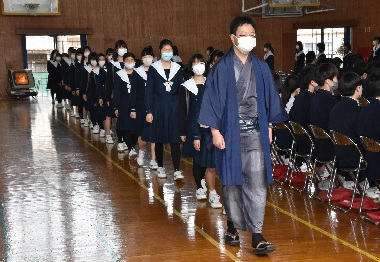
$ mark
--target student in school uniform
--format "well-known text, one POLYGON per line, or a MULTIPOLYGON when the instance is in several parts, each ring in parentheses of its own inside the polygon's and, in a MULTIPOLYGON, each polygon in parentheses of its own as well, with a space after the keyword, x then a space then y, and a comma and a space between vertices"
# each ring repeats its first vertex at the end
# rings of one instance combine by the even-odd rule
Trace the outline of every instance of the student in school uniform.
POLYGON ((368 61, 369 64, 373 61, 376 56, 379 57, 380 55, 380 37, 374 37, 373 40, 373 47, 371 51, 371 54, 368 61))
MULTIPOLYGON (((367 87, 370 95, 372 96, 371 103, 364 107, 359 117, 359 122, 358 124, 359 128, 358 132, 360 136, 364 136, 372 139, 380 143, 380 126, 379 122, 380 116, 380 73, 375 73, 370 75, 367 82, 367 87)), ((380 153, 366 152, 367 170, 367 175, 370 187, 367 191, 368 192, 374 191, 378 192, 377 190, 375 181, 380 179, 380 153)))
MULTIPOLYGON (((103 101, 101 102, 107 109, 107 114, 105 122, 106 138, 106 143, 112 144, 114 143, 111 134, 111 122, 112 118, 116 118, 115 111, 112 104, 113 93, 114 81, 116 74, 119 70, 124 69, 124 63, 123 56, 128 52, 128 48, 126 42, 122 40, 115 41, 115 46, 112 59, 109 63, 107 70, 107 74, 105 95, 104 99, 102 98, 103 101)), ((124 140, 124 149, 127 150, 127 146, 124 140)))
POLYGON ((52 101, 53 106, 55 103, 55 97, 54 97, 57 92, 57 89, 55 83, 56 83, 55 79, 57 74, 56 73, 58 69, 58 62, 56 61, 57 53, 58 55, 58 50, 53 50, 51 53, 50 58, 47 62, 48 81, 47 82, 47 89, 50 89, 52 101))
MULTIPOLYGON (((87 72, 84 67, 89 66, 90 62, 89 60, 89 56, 92 51, 90 46, 85 46, 83 49, 83 55, 81 63, 78 66, 76 77, 77 77, 76 82, 80 85, 82 77, 87 74, 87 72)), ((85 125, 86 120, 88 123, 88 106, 86 101, 84 101, 82 91, 79 96, 79 102, 78 111, 81 121, 80 119, 81 124, 85 125)))
POLYGON ((87 103, 87 107, 90 113, 91 122, 93 123, 93 134, 97 134, 100 133, 100 137, 105 136, 104 123, 103 125, 104 118, 99 103, 97 91, 99 89, 98 86, 104 86, 106 79, 106 72, 98 65, 104 65, 105 60, 105 56, 101 54, 97 55, 95 52, 91 52, 88 57, 89 63, 86 67, 92 69, 88 72, 86 69, 87 75, 84 75, 84 79, 82 82, 82 89, 86 88, 85 89, 83 97, 87 103))
POLYGON ((63 98, 63 91, 61 85, 62 80, 61 76, 62 66, 62 55, 59 53, 57 53, 56 58, 57 66, 57 70, 55 70, 55 75, 54 80, 56 91, 56 99, 58 103, 57 106, 57 108, 62 108, 63 106, 62 102, 63 98))
POLYGON ((163 163, 163 144, 170 143, 172 160, 174 168, 174 180, 179 180, 184 178, 180 169, 180 143, 185 140, 185 121, 179 119, 180 111, 184 109, 186 113, 186 105, 179 104, 179 93, 183 79, 182 71, 180 65, 171 61, 173 54, 173 45, 170 40, 165 39, 160 42, 160 47, 161 59, 153 64, 148 71, 145 99, 146 115, 146 121, 151 124, 148 128, 144 128, 142 140, 155 143, 155 149, 158 166, 158 178, 165 178, 167 177, 163 163))
POLYGON ((68 50, 68 52, 67 57, 63 56, 64 60, 64 61, 62 69, 62 85, 64 88, 64 92, 65 96, 64 97, 66 100, 66 110, 68 111, 72 111, 70 115, 75 117, 75 114, 73 114, 72 103, 72 90, 70 84, 71 79, 70 76, 71 65, 76 62, 75 61, 76 57, 75 52, 77 51, 73 48, 71 46, 68 50))
MULTIPOLYGON (((144 64, 134 70, 138 74, 138 78, 136 90, 136 118, 135 133, 138 137, 139 153, 138 152, 137 163, 140 165, 142 165, 144 161, 145 151, 146 142, 141 139, 143 133, 143 129, 145 125, 149 125, 146 121, 146 110, 144 102, 145 100, 145 90, 147 78, 147 73, 149 69, 153 62, 154 57, 154 53, 152 47, 145 47, 141 53, 141 58, 143 63, 144 64)), ((151 142, 151 159, 149 165, 152 170, 156 170, 158 167, 156 160, 155 151, 155 144, 151 142)))
POLYGON ((288 114, 292 107, 296 96, 298 95, 300 91, 299 82, 297 76, 293 75, 288 75, 285 79, 281 94, 281 99, 286 111, 288 114))
POLYGON ((264 46, 264 50, 265 54, 264 57, 264 61, 267 62, 268 65, 273 75, 275 73, 274 62, 274 49, 271 44, 272 43, 266 43, 264 46))
POLYGON ((84 57, 83 52, 81 48, 78 48, 76 52, 76 58, 74 66, 74 75, 73 84, 71 84, 71 86, 74 92, 73 93, 73 105, 76 110, 75 115, 76 119, 82 119, 80 120, 81 124, 84 124, 83 113, 83 99, 82 94, 80 89, 81 81, 82 76, 84 67, 84 57))
POLYGON ((79 118, 79 114, 77 110, 78 102, 79 95, 77 93, 76 84, 75 79, 76 81, 76 70, 75 70, 78 57, 82 60, 82 51, 81 49, 75 50, 77 49, 72 49, 70 54, 71 62, 69 69, 69 87, 71 94, 71 111, 70 116, 72 117, 79 118))
POLYGON ((319 86, 319 90, 312 99, 310 111, 310 124, 317 126, 323 129, 329 133, 329 121, 330 113, 333 107, 334 107, 338 100, 333 96, 334 92, 338 87, 338 70, 335 65, 330 63, 326 63, 319 66, 316 71, 316 81, 319 86))
POLYGON ((326 60, 326 55, 324 54, 325 48, 325 44, 323 43, 318 43, 317 46, 318 54, 316 58, 317 59, 317 63, 320 64, 326 60))
POLYGON ((135 124, 136 112, 134 101, 135 101, 136 91, 137 73, 134 72, 135 60, 135 55, 129 52, 123 55, 124 69, 118 71, 115 76, 113 94, 113 106, 117 120, 116 126, 118 138, 118 143, 117 150, 120 152, 124 152, 125 148, 123 143, 126 142, 129 152, 129 158, 134 158, 137 154, 134 148, 137 141, 136 135, 132 134, 131 130, 133 130, 135 124))
POLYGON ((186 140, 183 147, 183 156, 193 158, 193 175, 197 187, 196 196, 198 200, 207 199, 207 191, 206 182, 210 191, 208 200, 212 208, 221 208, 220 197, 215 190, 216 168, 214 160, 213 151, 207 148, 204 132, 210 132, 208 128, 201 128, 198 122, 199 113, 204 91, 206 78, 205 77, 206 61, 201 54, 195 54, 189 59, 188 67, 192 69, 193 75, 191 78, 182 84, 184 88, 180 91, 186 94, 180 96, 186 99, 181 103, 186 103, 188 108, 186 124, 186 140))
MULTIPOLYGON (((104 83, 102 84, 97 84, 97 88, 96 92, 98 101, 99 109, 99 116, 102 120, 103 126, 105 126, 105 122, 108 111, 108 107, 105 103, 106 82, 108 67, 112 66, 111 65, 110 60, 111 62, 114 50, 113 48, 108 48, 106 51, 106 55, 100 54, 98 56, 98 62, 100 69, 101 73, 99 74, 103 75, 105 75, 104 83)), ((100 131, 100 136, 102 137, 106 137, 106 132, 104 127, 104 133, 102 129, 100 131)))
POLYGON ((297 41, 296 46, 295 62, 293 74, 297 75, 303 68, 305 65, 305 55, 303 49, 303 44, 301 41, 297 41))

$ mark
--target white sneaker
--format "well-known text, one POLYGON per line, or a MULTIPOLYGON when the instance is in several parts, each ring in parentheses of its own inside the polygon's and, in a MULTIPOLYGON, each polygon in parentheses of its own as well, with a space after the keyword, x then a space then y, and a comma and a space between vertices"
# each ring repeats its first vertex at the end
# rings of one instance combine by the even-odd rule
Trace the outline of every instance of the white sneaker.
POLYGON ((128 147, 125 142, 123 142, 124 150, 129 150, 128 147))
POLYGON ((109 144, 114 144, 114 142, 111 135, 106 135, 106 143, 109 144))
POLYGON ((104 129, 100 129, 100 137, 105 137, 106 135, 106 133, 104 129))
POLYGON ((166 169, 162 167, 158 167, 157 172, 158 179, 159 178, 166 178, 167 176, 165 170, 166 169))
POLYGON ((123 143, 118 143, 117 148, 118 152, 124 152, 125 151, 123 143))
POLYGON ((153 170, 157 170, 158 169, 158 165, 156 161, 157 160, 150 160, 150 168, 153 170))
POLYGON ((93 126, 93 134, 99 134, 100 129, 98 125, 97 124, 93 126))
POLYGON ((197 200, 202 200, 207 199, 207 196, 205 190, 202 188, 200 188, 196 190, 196 196, 197 200))
POLYGON ((212 192, 210 192, 209 195, 209 202, 212 208, 222 208, 222 203, 221 205, 219 198, 220 200, 220 196, 216 193, 216 191, 212 192))
POLYGON ((144 161, 145 151, 143 150, 139 150, 139 153, 137 159, 137 163, 141 166, 143 165, 144 161))
POLYGON ((63 107, 62 103, 58 103, 57 106, 57 108, 62 108, 63 107))
POLYGON ((75 116, 75 118, 80 119, 80 117, 79 113, 76 113, 75 116))
POLYGON ((90 121, 89 120, 90 125, 90 129, 93 129, 94 126, 92 122, 90 121))
POLYGON ((85 123, 85 119, 80 119, 80 123, 83 124, 85 123))
POLYGON ((84 119, 84 127, 89 127, 89 123, 88 119, 84 119))
POLYGON ((72 110, 70 114, 71 117, 75 117, 75 114, 72 110))
POLYGON ((184 179, 184 176, 183 176, 181 171, 175 171, 174 174, 174 179, 175 181, 184 179))
POLYGON ((129 156, 130 160, 131 158, 135 158, 137 155, 137 154, 134 148, 130 148, 132 149, 129 151, 129 156))

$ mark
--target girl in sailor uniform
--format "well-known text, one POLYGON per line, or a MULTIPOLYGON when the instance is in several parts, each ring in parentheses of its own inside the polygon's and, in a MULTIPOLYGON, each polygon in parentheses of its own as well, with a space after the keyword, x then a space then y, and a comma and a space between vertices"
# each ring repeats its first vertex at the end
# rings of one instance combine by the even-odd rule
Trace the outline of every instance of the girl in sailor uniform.
MULTIPOLYGON (((80 85, 82 77, 84 77, 87 73, 87 69, 86 71, 84 67, 89 65, 90 64, 89 60, 89 56, 92 51, 90 46, 85 46, 83 49, 83 56, 82 58, 83 60, 80 66, 78 66, 82 69, 78 69, 77 81, 79 85, 80 85)), ((80 119, 81 124, 85 124, 86 120, 88 123, 88 106, 86 101, 84 101, 83 94, 84 90, 80 90, 80 96, 79 94, 80 100, 80 106, 79 104, 78 109, 79 114, 81 121, 80 119)))
POLYGON ((106 78, 106 72, 99 67, 99 64, 103 64, 105 61, 105 57, 97 54, 92 51, 88 57, 89 61, 89 65, 85 67, 86 69, 87 75, 83 77, 87 80, 82 82, 86 87, 83 97, 87 104, 90 114, 91 122, 94 124, 93 129, 93 134, 102 133, 105 137, 105 132, 103 122, 104 119, 102 117, 100 107, 98 103, 99 102, 97 92, 99 86, 104 86, 106 78), (87 71, 88 67, 91 71, 87 71), (101 63, 99 62, 104 61, 101 63))
POLYGON ((77 56, 81 56, 81 49, 78 53, 76 49, 71 49, 70 53, 71 63, 69 69, 69 90, 71 94, 71 111, 70 116, 72 117, 76 117, 77 107, 77 101, 75 83, 75 73, 76 75, 75 65, 77 61, 77 56))
MULTIPOLYGON (((114 81, 116 74, 118 71, 124 68, 123 56, 127 53, 128 48, 126 42, 122 40, 116 41, 113 55, 113 59, 109 62, 109 66, 107 68, 107 74, 105 95, 104 99, 100 99, 100 104, 106 107, 107 114, 105 122, 106 138, 106 143, 113 144, 113 140, 111 136, 111 119, 116 117, 114 108, 112 104, 114 81)), ((128 149, 126 144, 124 142, 124 150, 128 149)))
POLYGON ((58 69, 58 62, 56 61, 57 53, 58 55, 58 50, 53 50, 51 53, 50 58, 51 59, 47 61, 47 70, 48 74, 47 89, 50 89, 52 101, 53 106, 55 104, 55 100, 54 96, 57 92, 57 89, 55 84, 56 82, 55 80, 56 76, 56 72, 58 69))
MULTIPOLYGON (((152 47, 147 47, 142 50, 141 54, 143 65, 142 65, 134 70, 138 74, 138 78, 136 92, 136 118, 135 133, 138 137, 139 152, 137 162, 139 165, 143 165, 145 153, 146 142, 141 139, 141 138, 146 120, 146 110, 144 102, 145 98, 145 90, 147 78, 147 73, 149 68, 153 62, 154 57, 154 53, 152 47)), ((156 160, 155 151, 155 144, 151 142, 151 152, 150 169, 156 170, 158 167, 156 160)))
POLYGON ((219 200, 220 198, 215 189, 216 169, 213 155, 213 151, 208 149, 205 137, 206 132, 210 132, 208 128, 202 128, 198 123, 198 118, 204 91, 206 61, 201 54, 194 54, 187 65, 192 68, 194 76, 182 84, 186 89, 186 95, 180 98, 186 97, 186 101, 181 101, 188 104, 188 112, 186 124, 186 140, 183 147, 183 156, 193 158, 193 174, 197 188, 196 194, 197 200, 206 199, 207 197, 207 190, 204 178, 205 178, 210 191, 209 198, 209 202, 213 208, 221 208, 222 206, 219 200))
POLYGON ((62 55, 59 53, 57 53, 56 58, 57 66, 57 70, 55 71, 55 75, 54 79, 56 91, 56 97, 58 104, 57 103, 57 108, 61 108, 63 107, 62 102, 62 93, 63 91, 61 85, 62 80, 61 75, 61 70, 62 66, 61 65, 62 59, 62 55))
MULTIPOLYGON (((68 53, 63 53, 62 56, 63 60, 61 64, 62 65, 61 72, 62 86, 63 92, 62 92, 65 103, 66 110, 69 111, 71 110, 71 89, 69 85, 70 66, 72 62, 71 59, 71 55, 70 50, 71 52, 72 48, 70 48, 68 53)), ((75 58, 75 51, 73 55, 74 56, 74 60, 75 58)))
POLYGON ((171 149, 171 155, 174 168, 174 180, 179 180, 184 178, 180 169, 180 146, 181 140, 185 142, 185 123, 179 123, 185 118, 178 116, 181 114, 186 115, 186 104, 179 104, 179 93, 183 80, 182 71, 180 65, 171 61, 173 54, 173 44, 169 39, 163 39, 160 44, 161 59, 153 64, 148 71, 146 90, 145 96, 146 118, 147 123, 144 128, 142 139, 145 141, 155 143, 155 151, 158 164, 158 178, 166 178, 166 173, 163 164, 163 144, 170 143, 171 149))
MULTIPOLYGON (((82 71, 80 92, 84 102, 83 105, 84 108, 82 113, 83 117, 83 121, 84 127, 89 127, 90 125, 92 129, 94 134, 98 134, 99 132, 99 128, 94 128, 93 124, 94 124, 91 119, 91 113, 92 107, 91 98, 87 97, 89 96, 88 91, 89 86, 90 74, 91 74, 93 69, 92 66, 89 60, 89 64, 85 63, 82 68, 82 71), (89 119, 88 114, 90 114, 90 118, 89 119)), ((96 60, 96 52, 92 55, 95 56, 94 60, 96 60)), ((92 54, 90 53, 89 57, 92 54)))
POLYGON ((126 142, 129 149, 129 158, 135 157, 137 155, 134 149, 138 137, 131 132, 135 123, 136 113, 134 101, 136 101, 136 89, 137 75, 134 71, 135 61, 135 57, 133 53, 128 52, 123 56, 125 68, 118 71, 115 76, 113 94, 113 104, 116 117, 118 118, 116 126, 118 138, 118 144, 117 148, 119 152, 125 152, 123 141, 126 142))
POLYGON ((298 41, 296 44, 296 48, 295 61, 294 70, 293 74, 296 75, 300 72, 305 65, 305 55, 303 49, 303 45, 301 41, 298 41))
POLYGON ((270 43, 266 43, 264 46, 264 50, 265 54, 264 57, 264 61, 267 62, 268 65, 273 75, 275 73, 274 64, 274 49, 270 43))
POLYGON ((75 84, 71 84, 71 88, 73 89, 73 97, 72 102, 75 109, 76 109, 75 118, 80 119, 81 119, 81 123, 84 123, 83 118, 83 99, 82 94, 80 88, 84 65, 84 58, 83 53, 81 48, 78 48, 76 52, 76 58, 74 66, 74 76, 73 83, 75 84))
POLYGON ((100 100, 100 91, 103 95, 105 91, 106 76, 107 74, 107 66, 106 68, 107 60, 106 55, 102 54, 101 52, 98 56, 99 74, 97 74, 98 79, 96 85, 96 90, 93 91, 97 94, 92 98, 96 99, 97 106, 98 110, 98 121, 100 129, 100 137, 104 137, 106 136, 106 132, 104 128, 104 123, 106 115, 106 111, 104 106, 101 106, 99 102, 100 100))

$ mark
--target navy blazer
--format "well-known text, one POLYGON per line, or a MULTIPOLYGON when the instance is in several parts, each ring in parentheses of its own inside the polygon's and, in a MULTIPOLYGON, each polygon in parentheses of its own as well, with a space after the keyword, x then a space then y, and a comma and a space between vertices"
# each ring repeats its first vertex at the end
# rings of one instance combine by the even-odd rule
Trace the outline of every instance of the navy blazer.
POLYGON ((312 100, 311 104, 310 115, 310 123, 323 129, 327 132, 329 132, 329 121, 330 113, 332 109, 338 101, 333 95, 331 92, 323 89, 319 89, 312 100))
POLYGON ((315 94, 307 90, 302 90, 295 98, 293 105, 289 113, 289 119, 300 124, 304 127, 308 129, 308 127, 310 123, 310 116, 311 104, 313 97, 314 99, 315 94))

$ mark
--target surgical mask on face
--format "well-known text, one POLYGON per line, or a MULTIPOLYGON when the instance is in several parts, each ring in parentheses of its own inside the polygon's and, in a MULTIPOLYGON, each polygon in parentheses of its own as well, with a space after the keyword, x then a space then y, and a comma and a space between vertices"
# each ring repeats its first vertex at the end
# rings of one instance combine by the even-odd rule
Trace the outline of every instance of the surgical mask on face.
POLYGON ((111 61, 113 56, 112 55, 108 55, 110 56, 107 56, 108 61, 111 61))
POLYGON ((125 67, 128 69, 133 69, 135 66, 135 62, 131 63, 125 63, 125 67))
POLYGON ((296 50, 299 50, 299 45, 296 45, 296 50))
POLYGON ((97 61, 95 60, 91 60, 90 62, 92 66, 96 66, 97 65, 97 61))
POLYGON ((236 48, 240 50, 243 54, 248 54, 256 45, 256 38, 255 38, 251 36, 246 36, 238 38, 235 35, 234 37, 238 40, 238 44, 237 46, 234 44, 236 48))
POLYGON ((333 81, 332 80, 333 84, 331 87, 330 85, 330 89, 333 94, 335 90, 337 90, 339 85, 338 81, 333 81))
POLYGON ((75 57, 75 54, 71 54, 70 58, 71 56, 71 60, 72 58, 74 61, 75 57))
POLYGON ((78 55, 77 58, 78 61, 81 61, 82 58, 83 57, 78 55))
POLYGON ((153 60, 152 58, 143 58, 143 62, 144 66, 148 67, 152 64, 153 60))
POLYGON ((161 57, 164 61, 169 61, 171 60, 173 56, 173 52, 165 52, 167 53, 163 53, 162 52, 161 57))
POLYGON ((374 47, 375 46, 377 45, 377 41, 375 39, 373 42, 374 47))
POLYGON ((318 85, 313 85, 314 89, 314 93, 318 91, 319 89, 319 85, 317 84, 318 85))
POLYGON ((118 55, 121 56, 123 56, 126 52, 127 54, 127 49, 125 48, 119 48, 118 51, 118 55))
POLYGON ((199 63, 195 65, 192 68, 192 69, 194 73, 194 74, 199 75, 203 75, 205 71, 205 64, 203 63, 199 63))
POLYGON ((106 61, 99 61, 99 63, 98 63, 100 67, 104 67, 106 61))
POLYGON ((87 58, 89 56, 90 52, 89 51, 85 51, 87 52, 84 52, 84 56, 87 58))
POLYGON ((56 61, 59 62, 61 61, 61 57, 56 57, 56 61))

